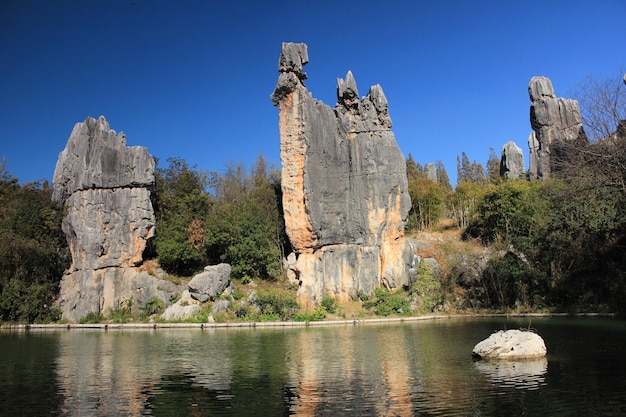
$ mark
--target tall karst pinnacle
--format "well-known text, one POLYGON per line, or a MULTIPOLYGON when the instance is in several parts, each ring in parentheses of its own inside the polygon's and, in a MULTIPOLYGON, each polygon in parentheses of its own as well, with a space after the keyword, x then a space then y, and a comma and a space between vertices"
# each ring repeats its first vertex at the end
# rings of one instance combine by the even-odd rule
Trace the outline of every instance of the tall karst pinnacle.
POLYGON ((397 288, 411 284, 410 270, 413 262, 413 254, 403 231, 411 204, 408 191, 405 161, 392 132, 387 100, 379 84, 371 87, 367 96, 360 98, 353 74, 348 72, 345 79, 337 79, 337 103, 334 109, 312 97, 303 82, 307 77, 303 70, 308 61, 307 44, 283 43, 278 67, 280 75, 271 99, 279 109, 280 150, 282 170, 283 209, 286 227, 296 258, 289 268, 299 282, 298 300, 305 305, 317 305, 326 295, 345 301, 361 292, 371 294, 376 287, 397 288))
POLYGON ((531 102, 530 113, 530 120, 533 131, 528 138, 530 153, 530 175, 534 178, 547 178, 554 171, 559 169, 559 164, 567 155, 571 151, 587 140, 582 124, 582 120, 577 100, 557 98, 550 79, 540 76, 531 78, 528 89, 531 102))
POLYGON ((154 183, 154 160, 145 147, 127 147, 124 133, 116 134, 102 115, 98 120, 89 117, 83 122, 76 124, 65 148, 59 156, 54 174, 53 198, 65 206, 67 213, 61 226, 67 238, 73 262, 61 281, 59 304, 65 319, 75 321, 89 313, 108 314, 130 300, 137 309, 154 296, 167 303, 174 297, 177 290, 173 284, 161 281, 133 267, 140 265, 147 240, 154 234, 155 219, 149 193, 154 183))

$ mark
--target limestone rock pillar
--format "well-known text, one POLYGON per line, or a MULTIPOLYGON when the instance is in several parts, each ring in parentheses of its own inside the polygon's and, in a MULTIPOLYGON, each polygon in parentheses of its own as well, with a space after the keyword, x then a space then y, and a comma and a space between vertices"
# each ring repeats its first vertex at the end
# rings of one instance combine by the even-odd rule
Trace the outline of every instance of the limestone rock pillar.
POLYGON ((296 255, 296 262, 291 264, 292 271, 300 283, 298 298, 304 305, 316 305, 327 295, 343 301, 356 296, 361 291, 369 295, 376 287, 384 285, 392 289, 408 285, 413 256, 404 234, 404 228, 410 207, 405 162, 392 133, 387 100, 380 85, 373 86, 365 97, 359 98, 355 79, 351 72, 337 82, 338 102, 334 109, 313 98, 303 83, 307 77, 302 68, 309 61, 306 44, 283 43, 278 67, 280 75, 271 99, 279 110, 279 124, 282 176, 283 208, 287 232, 296 255))

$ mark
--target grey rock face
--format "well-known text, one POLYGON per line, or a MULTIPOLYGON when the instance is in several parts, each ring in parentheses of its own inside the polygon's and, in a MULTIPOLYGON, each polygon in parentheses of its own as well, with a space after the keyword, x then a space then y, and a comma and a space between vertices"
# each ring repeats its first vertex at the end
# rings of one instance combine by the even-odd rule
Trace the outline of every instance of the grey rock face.
POLYGON ((163 319, 172 321, 181 320, 192 317, 199 312, 200 312, 201 308, 198 304, 185 304, 178 302, 177 303, 170 305, 164 312, 161 316, 163 319))
POLYGON ((404 227, 410 206, 404 157, 397 145, 392 132, 387 100, 380 85, 373 86, 365 97, 360 98, 354 77, 351 72, 337 82, 337 103, 334 109, 314 99, 303 84, 302 66, 309 60, 306 45, 284 43, 279 64, 280 75, 271 100, 279 107, 279 125, 281 144, 283 207, 287 231, 297 257, 296 263, 290 263, 290 269, 300 284, 298 296, 301 303, 316 305, 325 295, 345 300, 361 291, 370 293, 381 284, 395 288, 408 284, 408 269, 412 254, 404 236, 404 227))
POLYGON ((509 141, 503 146, 501 155, 500 172, 500 176, 510 179, 516 179, 523 178, 525 174, 525 167, 522 149, 516 145, 513 141, 509 141))
POLYGON ((431 181, 438 182, 438 178, 437 169, 436 165, 433 163, 428 163, 425 165, 425 169, 427 178, 431 180, 431 181))
POLYGON ((227 300, 220 300, 216 301, 211 310, 212 314, 216 314, 220 313, 225 312, 227 311, 231 303, 227 300))
POLYGON ((530 114, 530 122, 535 133, 536 145, 535 150, 531 149, 531 173, 535 173, 536 178, 548 178, 553 170, 558 169, 559 158, 564 158, 569 149, 576 147, 579 141, 587 141, 582 125, 582 120, 577 100, 560 98, 556 97, 551 81, 545 77, 532 77, 528 89, 531 101, 530 114), (532 171, 536 166, 536 172, 532 171))
POLYGON ((231 284, 230 276, 231 272, 231 267, 229 264, 223 263, 212 266, 206 266, 203 272, 194 276, 188 284, 189 291, 192 298, 201 302, 211 301, 215 301, 231 284))
POLYGON ((132 298, 134 307, 146 302, 154 296, 169 304, 177 291, 176 286, 148 275, 134 268, 142 262, 142 255, 147 241, 154 233, 155 220, 150 199, 150 189, 154 181, 154 160, 144 147, 127 147, 124 133, 117 134, 111 128, 103 116, 96 120, 88 117, 84 122, 76 124, 65 148, 59 155, 54 175, 53 199, 64 205, 68 212, 61 226, 67 237, 73 262, 61 281, 59 304, 65 319, 75 321, 89 312, 109 313, 132 298))
POLYGON ((63 318, 72 321, 76 321, 89 313, 101 312, 105 315, 126 305, 132 300, 132 314, 141 314, 142 308, 154 297, 161 300, 167 305, 179 294, 181 289, 169 281, 161 280, 145 272, 141 272, 134 268, 107 267, 94 270, 90 269, 78 270, 65 274, 61 282, 59 300, 60 306, 63 311, 63 318))
POLYGON ((124 187, 148 187, 154 184, 154 160, 144 147, 126 147, 126 135, 122 132, 118 135, 110 126, 102 115, 98 120, 89 117, 83 122, 75 125, 65 149, 60 153, 53 179, 54 184, 53 199, 60 202, 64 201, 76 191, 95 189, 116 189, 124 187))
POLYGON ((110 189, 100 189, 78 190, 71 194, 64 203, 68 212, 61 226, 68 239, 73 260, 72 269, 77 270, 89 269, 94 270, 107 267, 129 267, 139 265, 142 261, 142 255, 148 238, 153 235, 155 221, 150 198, 150 191, 146 188, 114 188, 110 189))

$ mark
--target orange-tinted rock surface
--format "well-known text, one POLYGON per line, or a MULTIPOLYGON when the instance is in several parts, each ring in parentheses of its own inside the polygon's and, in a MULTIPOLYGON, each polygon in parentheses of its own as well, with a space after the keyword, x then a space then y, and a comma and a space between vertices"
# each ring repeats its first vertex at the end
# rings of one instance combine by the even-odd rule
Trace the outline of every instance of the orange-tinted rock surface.
POLYGON ((289 265, 300 285, 298 296, 300 302, 306 305, 317 305, 325 295, 344 300, 357 297, 359 292, 370 294, 381 285, 392 288, 409 285, 413 254, 404 235, 404 228, 410 207, 404 156, 399 149, 392 132, 387 100, 380 85, 373 86, 365 97, 359 98, 355 80, 349 71, 345 80, 339 79, 337 89, 338 102, 334 109, 312 97, 304 84, 306 77, 302 67, 309 61, 306 44, 284 43, 279 63, 280 76, 271 100, 279 109, 279 122, 284 216, 287 230, 297 260, 289 265))

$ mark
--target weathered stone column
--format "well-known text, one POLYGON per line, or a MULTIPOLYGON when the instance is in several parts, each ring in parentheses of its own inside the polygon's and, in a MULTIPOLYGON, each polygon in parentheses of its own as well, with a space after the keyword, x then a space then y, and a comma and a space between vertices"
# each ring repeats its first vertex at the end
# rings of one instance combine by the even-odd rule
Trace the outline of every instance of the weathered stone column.
POLYGON ((587 141, 582 125, 582 120, 577 100, 561 98, 556 97, 551 81, 545 77, 532 77, 528 89, 531 102, 530 113, 530 122, 535 134, 534 138, 529 137, 530 156, 531 160, 530 171, 537 178, 547 178, 555 168, 558 170, 559 157, 564 157, 569 148, 575 148, 582 141, 587 141))
POLYGON ((58 304, 63 311, 63 318, 74 321, 89 313, 107 314, 132 300, 133 307, 137 309, 154 296, 168 303, 177 291, 175 285, 155 278, 134 268, 140 264, 147 240, 154 235, 155 219, 149 193, 154 183, 154 160, 145 147, 127 147, 125 135, 111 130, 103 115, 98 120, 88 117, 84 122, 76 124, 65 148, 59 155, 54 175, 53 199, 65 205, 67 213, 61 226, 67 238, 72 257, 72 263, 61 282, 58 304))
POLYGON ((369 294, 381 284, 393 289, 410 284, 409 271, 414 256, 404 236, 404 228, 410 207, 405 162, 392 133, 387 100, 379 84, 371 87, 368 95, 360 99, 353 75, 349 71, 345 80, 339 78, 337 87, 338 103, 334 109, 313 98, 304 85, 306 77, 302 67, 308 62, 307 46, 303 44, 283 43, 279 64, 280 76, 271 100, 279 109, 279 126, 281 151, 283 206, 287 232, 297 257, 291 268, 300 283, 299 301, 306 305, 317 305, 325 295, 342 300, 357 296, 359 291, 369 294))

